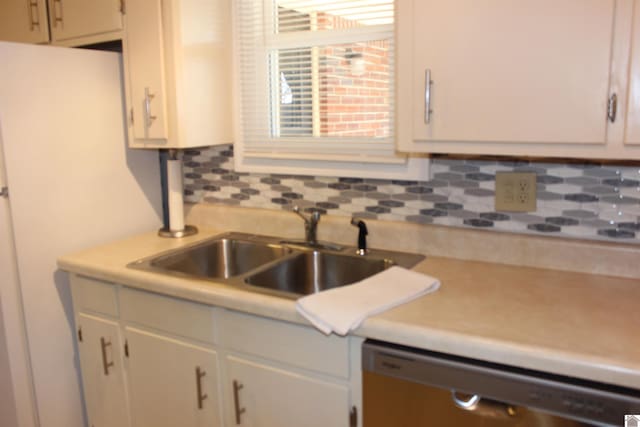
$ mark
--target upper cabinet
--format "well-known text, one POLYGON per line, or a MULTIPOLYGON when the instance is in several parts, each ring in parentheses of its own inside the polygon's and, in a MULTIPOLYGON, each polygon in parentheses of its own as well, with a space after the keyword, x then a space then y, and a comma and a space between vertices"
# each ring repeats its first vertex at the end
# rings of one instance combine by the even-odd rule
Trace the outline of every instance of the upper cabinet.
MULTIPOLYGON (((117 33, 123 29, 123 20, 122 15, 125 5, 124 0, 48 0, 50 29, 52 43, 61 42, 67 40, 88 37, 99 37, 106 34, 117 33)), ((89 41, 85 44, 93 43, 89 41)))
POLYGON ((119 39, 122 37, 123 21, 122 16, 125 4, 123 0, 6 0, 0 3, 0 40, 27 43, 48 43, 67 46, 78 46, 119 39))
POLYGON ((640 158, 640 147, 628 143, 640 140, 640 54, 639 1, 626 0, 431 0, 397 0, 398 145, 399 151, 416 152, 610 158, 640 158), (628 79, 630 51, 634 78, 628 79), (627 108, 627 90, 631 91, 627 108))
POLYGON ((183 148, 228 143, 233 141, 231 109, 231 22, 230 1, 214 0, 203 2, 196 0, 127 0, 124 47, 129 138, 129 146, 137 148, 183 148))
POLYGON ((34 43, 47 43, 49 40, 49 29, 47 21, 47 9, 46 0, 5 0, 0 5, 0 40, 13 42, 34 43))

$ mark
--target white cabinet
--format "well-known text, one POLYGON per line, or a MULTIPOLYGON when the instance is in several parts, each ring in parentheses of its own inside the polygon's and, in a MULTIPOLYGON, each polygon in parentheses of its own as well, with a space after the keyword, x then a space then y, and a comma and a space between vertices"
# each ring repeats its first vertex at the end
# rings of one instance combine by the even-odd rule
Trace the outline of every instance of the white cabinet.
POLYGON ((30 43, 45 43, 49 41, 49 29, 47 21, 47 9, 46 0, 6 0, 0 3, 0 40, 6 41, 30 43))
POLYGON ((183 148, 228 143, 232 143, 231 92, 231 55, 230 2, 225 0, 214 0, 207 2, 195 0, 128 0, 125 27, 124 50, 127 93, 129 145, 138 148, 183 148))
POLYGON ((236 425, 258 427, 357 427, 362 425, 359 415, 361 411, 361 338, 326 336, 310 327, 237 312, 108 283, 72 274, 71 283, 78 334, 85 403, 91 427, 215 427, 236 425))
MULTIPOLYGON (((124 0, 48 0, 50 26, 52 43, 84 37, 100 37, 101 41, 120 38, 119 33, 112 38, 105 35, 121 31, 123 27, 122 12, 125 6, 124 0)), ((95 41, 88 40, 87 44, 95 41)))
POLYGON ((398 0, 398 148, 402 151, 425 152, 590 157, 640 157, 640 150, 630 153, 623 150, 621 132, 625 123, 626 64, 630 43, 629 22, 632 6, 631 0, 527 0, 515 2, 508 0, 398 0), (617 97, 617 115, 615 121, 609 107, 617 97))
POLYGON ((627 117, 624 141, 627 146, 636 146, 640 145, 640 0, 634 0, 632 27, 632 35, 630 57, 629 88, 627 112, 627 117))
POLYGON ((117 322, 84 313, 77 313, 76 320, 78 331, 78 346, 88 424, 92 427, 121 427, 130 426, 127 407, 127 397, 124 380, 124 374, 119 327, 117 322))
POLYGON ((227 421, 228 425, 236 425, 250 427, 295 427, 299 426, 312 427, 349 427, 349 390, 346 385, 295 372, 270 365, 229 355, 227 359, 227 369, 230 382, 227 387, 233 401, 233 418, 227 421))
POLYGON ((119 39, 122 37, 124 0, 7 0, 0 3, 0 40, 7 41, 30 43, 48 43, 69 46, 78 46, 119 39))
POLYGON ((319 427, 357 427, 361 398, 360 387, 360 350, 361 338, 326 336, 312 328, 258 317, 226 310, 220 320, 220 343, 228 352, 224 365, 227 418, 227 425, 237 425, 249 427, 296 427, 300 426, 319 427))
POLYGON ((127 341, 131 411, 134 426, 172 427, 179 426, 203 426, 214 427, 223 425, 218 394, 218 376, 217 355, 215 351, 190 343, 130 327, 125 327, 125 336, 127 341))

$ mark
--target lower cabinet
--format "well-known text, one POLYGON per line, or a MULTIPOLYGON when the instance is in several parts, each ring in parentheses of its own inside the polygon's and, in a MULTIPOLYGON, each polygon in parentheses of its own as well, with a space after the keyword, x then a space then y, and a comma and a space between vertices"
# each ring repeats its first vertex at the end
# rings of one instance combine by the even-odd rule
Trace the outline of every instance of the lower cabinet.
POLYGON ((77 313, 76 318, 78 333, 78 348, 83 380, 83 387, 89 427, 124 427, 130 425, 128 414, 127 396, 124 378, 123 362, 120 350, 122 348, 119 331, 119 326, 117 322, 83 313, 77 313))
POLYGON ((228 374, 227 391, 232 397, 233 411, 227 425, 236 425, 250 427, 274 427, 291 426, 320 427, 349 427, 349 390, 346 385, 328 381, 265 364, 229 355, 226 361, 226 369, 228 374))
POLYGON ((128 374, 132 420, 134 426, 165 427, 188 426, 205 426, 214 427, 223 425, 219 401, 218 363, 215 351, 185 342, 127 326, 125 330, 128 358, 128 374))
POLYGON ((71 281, 86 408, 90 427, 211 427, 234 426, 269 427, 359 427, 361 423, 357 414, 361 412, 360 338, 327 336, 309 327, 237 312, 130 288, 72 274, 71 281))

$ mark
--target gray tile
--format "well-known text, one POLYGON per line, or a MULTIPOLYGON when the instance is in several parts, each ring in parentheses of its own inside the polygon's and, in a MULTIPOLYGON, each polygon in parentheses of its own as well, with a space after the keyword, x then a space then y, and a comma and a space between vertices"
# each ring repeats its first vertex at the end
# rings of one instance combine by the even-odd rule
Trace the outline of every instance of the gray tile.
POLYGON ((294 192, 283 192, 282 195, 283 198, 288 199, 295 200, 304 198, 302 194, 294 192))
POLYGON ((405 220, 409 222, 421 224, 429 224, 433 223, 433 218, 431 217, 420 215, 412 215, 405 217, 405 220))
POLYGON ((511 219, 512 218, 508 215, 503 213, 495 212, 483 212, 485 213, 480 213, 479 216, 482 219, 484 219, 492 221, 507 221, 511 219))
POLYGON ((393 185, 404 186, 408 186, 417 185, 418 183, 417 181, 403 180, 392 180, 391 183, 393 185))
POLYGON ((397 200, 405 201, 418 200, 419 196, 415 194, 407 193, 402 193, 398 194, 395 194, 391 195, 392 199, 397 200))
POLYGON ((366 198, 374 200, 379 200, 388 199, 390 195, 383 193, 375 191, 374 192, 364 193, 363 194, 366 198))
POLYGON ((613 196, 604 196, 600 197, 600 201, 603 202, 610 203, 618 205, 635 205, 640 204, 640 199, 631 197, 627 197, 619 195, 613 196))
POLYGON ((368 212, 370 212, 378 214, 390 213, 391 209, 387 207, 379 206, 368 206, 364 209, 368 212))
POLYGON ((337 209, 340 207, 339 204, 331 202, 317 202, 316 205, 317 207, 322 209, 329 210, 337 209))
POLYGON ((445 211, 437 209, 422 209, 418 212, 422 215, 430 217, 441 217, 448 216, 448 215, 447 211, 445 211))
POLYGON ((242 190, 241 188, 241 193, 249 195, 256 195, 260 194, 260 191, 252 188, 243 188, 242 190))
POLYGON ((250 196, 246 194, 242 193, 236 193, 231 195, 231 198, 238 200, 246 200, 250 199, 250 196))
POLYGON ((640 231, 640 222, 634 222, 636 223, 630 222, 626 222, 622 223, 618 223, 617 226, 620 229, 632 231, 640 231))
POLYGON ((353 187, 350 184, 341 182, 336 182, 338 183, 331 183, 327 185, 328 187, 329 188, 339 190, 349 190, 353 187))
POLYGON ((407 193, 420 194, 428 194, 433 193, 433 189, 432 188, 421 185, 415 185, 417 186, 412 186, 406 187, 406 191, 407 193))
POLYGON ((250 187, 250 184, 246 182, 242 181, 234 181, 236 182, 232 182, 230 185, 235 188, 246 188, 250 187))
POLYGON ((610 169, 605 169, 598 167, 593 167, 595 168, 585 169, 583 173, 586 176, 597 177, 608 178, 612 178, 617 176, 616 170, 610 169))
POLYGON ((463 180, 459 180, 461 181, 457 181, 451 182, 450 186, 454 188, 465 188, 463 189, 472 188, 478 188, 479 186, 479 182, 475 181, 463 180))
POLYGON ((282 192, 291 192, 292 190, 293 189, 289 186, 282 185, 276 184, 278 185, 272 185, 271 188, 273 191, 282 192))
POLYGON ((403 207, 406 205, 403 202, 395 200, 390 200, 386 199, 388 200, 379 200, 378 203, 381 206, 392 208, 403 207))
POLYGON ((640 186, 640 181, 629 179, 616 178, 614 179, 606 179, 602 180, 603 185, 608 185, 614 187, 620 188, 621 187, 627 188, 632 187, 636 187, 640 186))
POLYGON ((474 189, 472 188, 470 189, 465 189, 464 194, 479 197, 494 197, 495 193, 493 190, 490 190, 482 188, 478 188, 474 189))
POLYGON ((478 218, 478 213, 467 210, 461 209, 463 210, 452 210, 448 211, 450 217, 457 218, 465 219, 478 218))
POLYGON ((570 194, 564 195, 564 199, 570 201, 578 202, 583 203, 597 202, 599 199, 595 196, 591 194, 579 193, 573 193, 575 194, 570 194))
POLYGON ((616 194, 617 190, 613 187, 609 186, 596 185, 594 186, 585 186, 583 190, 586 193, 598 195, 607 194, 616 194))
POLYGON ((435 202, 442 203, 447 202, 448 200, 449 199, 445 196, 438 194, 426 194, 420 196, 420 200, 422 200, 437 203, 435 202))
POLYGON ((594 185, 599 184, 599 180, 595 178, 591 177, 580 176, 578 177, 571 177, 565 178, 565 182, 568 184, 586 186, 590 186, 594 185))
POLYGON ((457 203, 445 202, 441 202, 443 203, 435 203, 434 206, 437 209, 445 210, 449 211, 454 210, 458 210, 463 209, 464 205, 457 203))
POLYGON ((493 227, 494 223, 491 221, 486 219, 474 218, 464 219, 463 224, 473 227, 482 228, 486 228, 493 227))
POLYGON ((357 191, 368 192, 372 192, 377 190, 377 187, 373 185, 367 184, 358 184, 352 186, 353 190, 357 191))
POLYGON ((441 180, 436 179, 434 180, 428 181, 427 186, 434 189, 437 188, 441 188, 448 187, 448 182, 441 180))
POLYGON ((586 210, 564 210, 562 213, 563 216, 575 218, 579 219, 594 218, 598 215, 594 212, 586 210))
POLYGON ((551 233, 560 232, 562 228, 556 225, 543 223, 538 223, 534 224, 528 224, 527 229, 543 233, 551 233))
POLYGON ((558 200, 563 200, 564 198, 565 197, 561 194, 551 192, 547 191, 538 191, 537 193, 537 197, 535 197, 539 200, 549 201, 558 200))
POLYGON ((544 219, 546 223, 555 225, 560 226, 569 226, 578 225, 579 221, 573 218, 563 217, 548 217, 544 219))
POLYGON ((332 196, 328 198, 328 202, 340 204, 349 204, 351 203, 351 199, 349 198, 338 196, 332 196))
POLYGON ((457 181, 462 179, 465 177, 461 174, 447 172, 443 172, 445 173, 438 173, 434 174, 434 179, 448 182, 457 181))
POLYGON ((272 197, 271 202, 278 205, 287 205, 291 203, 291 201, 290 199, 282 198, 273 198, 272 197))
POLYGON ((556 184, 564 182, 564 178, 550 175, 538 175, 536 178, 536 182, 539 184, 556 184))
POLYGON ((635 232, 627 230, 609 228, 611 229, 599 229, 597 233, 598 235, 615 239, 628 239, 635 238, 635 232))
POLYGON ((329 185, 328 184, 323 182, 313 180, 311 181, 305 181, 304 184, 305 187, 317 189, 318 188, 325 188, 329 185))
POLYGON ((355 212, 352 216, 363 219, 377 219, 378 216, 375 213, 367 211, 363 211, 359 212, 355 212))
POLYGON ((485 182, 486 181, 495 181, 495 175, 486 173, 479 172, 477 173, 469 173, 464 176, 468 180, 485 182))

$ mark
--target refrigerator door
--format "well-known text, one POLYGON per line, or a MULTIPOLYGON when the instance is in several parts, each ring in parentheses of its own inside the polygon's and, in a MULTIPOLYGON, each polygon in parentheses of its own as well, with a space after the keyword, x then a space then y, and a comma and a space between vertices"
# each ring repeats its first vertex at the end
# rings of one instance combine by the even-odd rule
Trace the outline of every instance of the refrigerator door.
POLYGON ((0 113, 7 180, 10 188, 10 207, 15 239, 15 247, 39 419, 41 427, 80 427, 84 425, 78 362, 74 348, 75 327, 67 274, 57 269, 56 260, 61 255, 136 233, 158 229, 161 223, 159 172, 157 153, 152 151, 133 151, 126 148, 121 79, 121 56, 116 53, 81 50, 56 47, 0 43, 0 93, 0 113))

